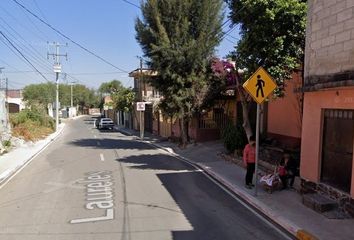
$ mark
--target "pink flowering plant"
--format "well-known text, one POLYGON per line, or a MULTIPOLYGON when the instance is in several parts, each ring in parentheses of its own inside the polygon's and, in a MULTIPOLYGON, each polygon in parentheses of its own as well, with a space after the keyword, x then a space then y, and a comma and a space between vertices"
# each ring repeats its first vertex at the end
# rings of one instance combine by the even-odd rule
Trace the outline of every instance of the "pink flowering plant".
POLYGON ((237 76, 235 71, 235 67, 234 63, 231 62, 226 60, 221 60, 217 58, 214 58, 212 61, 211 68, 214 75, 216 77, 220 79, 224 79, 225 81, 226 86, 232 86, 236 85, 237 76))

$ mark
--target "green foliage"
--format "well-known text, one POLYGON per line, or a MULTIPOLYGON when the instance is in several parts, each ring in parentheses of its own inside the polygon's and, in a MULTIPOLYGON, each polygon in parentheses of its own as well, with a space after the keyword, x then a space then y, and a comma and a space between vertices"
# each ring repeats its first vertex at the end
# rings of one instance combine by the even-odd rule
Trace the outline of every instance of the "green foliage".
POLYGON ((34 108, 35 109, 25 109, 15 114, 11 114, 10 119, 10 120, 12 127, 15 127, 27 122, 30 121, 37 124, 39 126, 50 127, 48 128, 54 129, 54 120, 49 116, 42 110, 34 108))
MULTIPOLYGON (((49 103, 55 102, 56 88, 55 84, 48 82, 49 83, 33 84, 29 85, 24 88, 23 93, 24 100, 27 101, 28 106, 39 107, 45 109, 49 103)), ((94 107, 98 106, 99 102, 99 97, 95 93, 94 89, 89 89, 84 85, 79 84, 75 84, 73 87, 73 103, 75 106, 78 105, 82 107, 94 107)), ((59 84, 59 101, 61 102, 61 106, 70 106, 71 102, 71 86, 66 84, 59 84)))
POLYGON ((6 148, 10 148, 11 146, 11 141, 9 140, 4 140, 3 142, 2 140, 2 145, 6 148))
POLYGON ((103 94, 112 94, 117 92, 124 88, 122 84, 119 80, 113 80, 109 82, 102 83, 99 88, 99 92, 103 94))
MULTIPOLYGON (((75 84, 73 87, 73 102, 74 106, 78 105, 81 107, 98 107, 100 99, 99 95, 96 94, 94 89, 90 89, 88 88, 84 85, 79 84, 75 84)), ((70 98, 65 99, 65 104, 66 102, 68 103, 64 105, 69 105, 70 103, 70 98)), ((68 88, 65 92, 70 93, 68 88)), ((67 85, 64 86, 68 87, 67 85)))
POLYGON ((197 1, 177 0, 148 0, 143 2, 141 6, 142 12, 142 19, 137 19, 135 27, 137 33, 136 37, 142 48, 145 55, 149 60, 148 64, 153 69, 157 71, 158 76, 151 79, 151 84, 164 96, 161 106, 166 115, 177 115, 181 118, 187 119, 191 117, 194 112, 198 111, 204 100, 207 93, 208 81, 211 81, 207 71, 209 60, 214 53, 214 49, 220 42, 221 38, 222 4, 222 0, 201 0, 197 1))
POLYGON ((240 150, 244 148, 244 147, 247 143, 247 137, 245 132, 242 126, 239 122, 235 126, 230 120, 226 125, 224 129, 223 128, 221 132, 225 147, 229 153, 233 153, 236 150, 240 150))
MULTIPOLYGON (((247 72, 245 76, 246 80, 259 66, 263 66, 276 80, 278 85, 282 86, 285 80, 289 79, 293 70, 297 68, 303 63, 305 43, 306 15, 307 11, 306 0, 226 0, 231 10, 230 16, 235 24, 240 24, 240 32, 241 38, 238 43, 234 52, 230 55, 237 60, 238 68, 246 68, 247 72)), ((281 87, 277 93, 281 95, 282 89, 281 87)))
POLYGON ((50 103, 54 102, 55 100, 55 94, 56 88, 55 84, 51 83, 47 82, 49 83, 33 84, 27 85, 23 90, 23 97, 26 102, 27 100, 27 102, 29 106, 33 106, 35 105, 45 107, 50 103))
POLYGON ((118 110, 126 112, 130 112, 133 108, 133 104, 135 99, 135 95, 134 91, 130 88, 123 88, 121 89, 113 94, 112 93, 112 97, 114 104, 115 108, 118 110))
POLYGON ((54 120, 45 113, 44 110, 34 108, 32 109, 25 109, 18 113, 10 115, 10 122, 12 126, 12 132, 13 136, 20 137, 26 140, 34 141, 43 138, 54 131, 54 120))

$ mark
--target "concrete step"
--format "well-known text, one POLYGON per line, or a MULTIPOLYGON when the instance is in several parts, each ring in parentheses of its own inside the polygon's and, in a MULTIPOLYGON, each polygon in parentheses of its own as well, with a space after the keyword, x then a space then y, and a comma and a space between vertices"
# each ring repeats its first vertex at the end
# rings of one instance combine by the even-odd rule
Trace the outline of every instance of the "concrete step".
POLYGON ((352 204, 347 204, 345 207, 345 211, 349 214, 354 218, 354 205, 352 204))
POLYGON ((317 212, 321 213, 333 210, 338 208, 338 203, 335 201, 317 193, 311 193, 309 194, 304 194, 303 197, 302 201, 304 205, 312 209, 317 212))

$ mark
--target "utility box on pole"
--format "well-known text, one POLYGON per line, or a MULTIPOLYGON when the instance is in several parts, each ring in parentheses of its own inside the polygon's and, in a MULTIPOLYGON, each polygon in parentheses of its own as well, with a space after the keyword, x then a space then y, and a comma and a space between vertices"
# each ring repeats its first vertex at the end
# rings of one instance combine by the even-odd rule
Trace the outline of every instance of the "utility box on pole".
MULTIPOLYGON (((59 77, 60 72, 61 74, 62 68, 60 62, 60 57, 63 56, 67 58, 67 54, 60 54, 59 51, 60 44, 54 41, 53 46, 55 46, 55 53, 47 53, 47 57, 49 58, 49 56, 53 56, 55 62, 53 68, 53 70, 56 75, 56 97, 55 106, 56 131, 58 131, 59 119, 59 77)), ((68 44, 64 45, 67 46, 67 45, 68 44)))

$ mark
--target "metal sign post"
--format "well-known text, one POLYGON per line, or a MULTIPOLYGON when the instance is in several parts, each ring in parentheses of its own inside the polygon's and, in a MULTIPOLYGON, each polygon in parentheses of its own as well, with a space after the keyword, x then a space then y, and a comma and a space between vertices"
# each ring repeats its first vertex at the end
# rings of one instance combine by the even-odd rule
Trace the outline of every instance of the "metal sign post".
POLYGON ((255 165, 255 196, 257 196, 258 186, 257 188, 258 178, 258 173, 259 151, 259 136, 260 128, 259 130, 260 120, 260 106, 271 93, 275 90, 277 86, 275 82, 271 76, 261 67, 243 84, 243 87, 252 97, 257 103, 256 131, 256 142, 255 165))
POLYGON ((137 102, 137 111, 139 111, 140 117, 139 115, 140 121, 140 139, 143 140, 144 138, 144 126, 142 116, 142 112, 146 111, 145 110, 145 106, 146 102, 137 102))
POLYGON ((140 111, 140 139, 143 140, 144 138, 144 131, 142 125, 143 127, 142 120, 142 112, 144 111, 140 111))
POLYGON ((257 196, 258 188, 258 171, 259 153, 259 129, 260 111, 260 104, 257 104, 257 108, 256 125, 256 151, 255 156, 256 154, 255 165, 255 196, 257 196))

